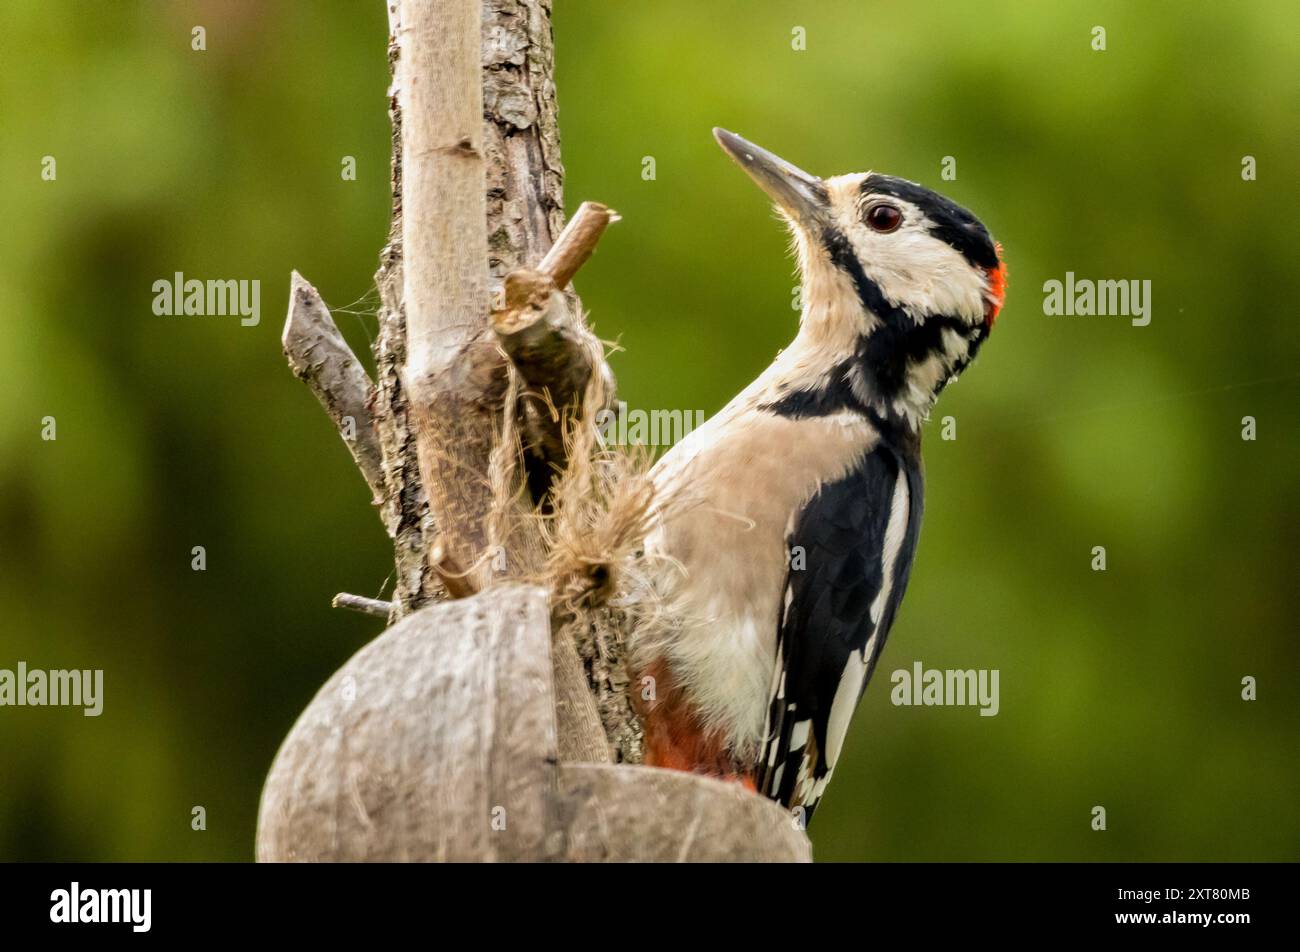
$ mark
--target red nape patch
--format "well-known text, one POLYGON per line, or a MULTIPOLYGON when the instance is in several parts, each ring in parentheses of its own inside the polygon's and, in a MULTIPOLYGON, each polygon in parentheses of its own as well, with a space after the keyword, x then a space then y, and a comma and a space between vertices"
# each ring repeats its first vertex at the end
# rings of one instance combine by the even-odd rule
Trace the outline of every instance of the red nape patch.
POLYGON ((985 318, 986 328, 991 329, 1004 303, 1007 285, 1007 272, 1006 265, 1002 258, 1002 247, 999 242, 994 244, 999 260, 997 267, 986 269, 988 280, 988 289, 986 295, 986 309, 985 318))

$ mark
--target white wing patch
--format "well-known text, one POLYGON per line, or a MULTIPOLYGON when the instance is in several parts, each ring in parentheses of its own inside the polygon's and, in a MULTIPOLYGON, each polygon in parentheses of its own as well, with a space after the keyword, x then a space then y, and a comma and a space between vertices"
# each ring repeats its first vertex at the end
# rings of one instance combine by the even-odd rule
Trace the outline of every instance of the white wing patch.
POLYGON ((811 721, 806 719, 796 723, 793 727, 789 744, 791 751, 802 749, 806 745, 811 726, 811 721))
MULTIPOLYGON (((863 688, 869 668, 869 650, 852 654, 844 669, 833 700, 828 721, 826 758, 828 770, 836 763, 863 688)), ((867 647, 871 648, 874 642, 874 634, 867 647)))
POLYGON ((852 720, 871 674, 906 583, 915 537, 914 514, 919 512, 919 497, 914 499, 914 473, 898 455, 867 456, 856 474, 821 490, 786 537, 816 550, 816 575, 804 576, 790 570, 780 604, 780 630, 775 661, 780 675, 772 678, 765 735, 766 755, 760 759, 761 789, 782 804, 803 806, 811 815, 828 784, 844 746, 852 720), (870 501, 863 507, 862 494, 870 501))
POLYGON ((877 627, 861 652, 851 655, 843 671, 830 711, 827 728, 826 766, 829 773, 836 764, 871 667, 871 660, 878 637, 878 629, 884 608, 892 589, 894 567, 906 533, 910 500, 906 473, 900 469, 891 502, 890 513, 885 535, 882 562, 882 582, 880 590, 869 609, 872 625, 877 627))
POLYGON ((882 555, 882 583, 879 591, 870 608, 870 618, 873 625, 879 626, 884 606, 892 593, 894 568, 907 531, 910 495, 906 473, 900 468, 896 481, 894 493, 891 500, 890 512, 884 539, 884 551, 882 555))

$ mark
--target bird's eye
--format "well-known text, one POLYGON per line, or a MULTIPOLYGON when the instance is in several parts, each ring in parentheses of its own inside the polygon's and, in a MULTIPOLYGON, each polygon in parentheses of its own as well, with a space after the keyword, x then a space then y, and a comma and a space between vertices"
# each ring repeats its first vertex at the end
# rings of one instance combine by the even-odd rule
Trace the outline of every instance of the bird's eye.
POLYGON ((867 211, 865 221, 876 232, 888 233, 897 229, 902 224, 902 212, 896 207, 889 204, 876 204, 867 211))

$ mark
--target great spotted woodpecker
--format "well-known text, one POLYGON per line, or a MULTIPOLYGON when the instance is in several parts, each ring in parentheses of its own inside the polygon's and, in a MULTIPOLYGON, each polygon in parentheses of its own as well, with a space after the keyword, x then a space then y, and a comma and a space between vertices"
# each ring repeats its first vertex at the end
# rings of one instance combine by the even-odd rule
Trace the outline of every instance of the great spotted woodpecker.
POLYGON ((793 232, 804 300, 797 336, 758 379, 665 455, 652 470, 657 493, 691 497, 692 505, 664 511, 645 548, 662 559, 679 610, 680 623, 633 643, 633 667, 643 683, 653 685, 642 705, 647 764, 735 779, 810 818, 841 754, 849 724, 880 654, 906 587, 920 529, 923 493, 919 430, 941 390, 977 355, 1003 302, 1006 274, 999 247, 974 215, 924 186, 875 172, 819 179, 732 133, 715 128, 717 142, 774 201, 793 232))

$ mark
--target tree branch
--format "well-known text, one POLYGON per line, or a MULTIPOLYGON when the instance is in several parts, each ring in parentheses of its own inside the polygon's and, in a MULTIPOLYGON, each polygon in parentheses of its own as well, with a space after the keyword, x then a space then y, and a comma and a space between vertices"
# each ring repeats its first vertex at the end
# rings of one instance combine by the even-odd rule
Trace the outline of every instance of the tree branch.
POLYGON ((538 270, 549 275, 560 290, 566 288, 576 273, 589 258, 608 225, 619 220, 618 214, 601 203, 584 201, 538 266, 538 270))
POLYGON ((590 257, 606 227, 618 218, 615 212, 598 203, 584 202, 536 269, 518 269, 506 275, 503 307, 491 316, 498 343, 519 372, 527 388, 520 406, 526 443, 538 461, 530 469, 530 485, 537 501, 544 495, 553 474, 563 470, 567 462, 564 420, 565 412, 579 410, 593 373, 598 374, 602 385, 593 396, 604 405, 613 399, 615 380, 604 358, 602 345, 562 293, 580 267, 590 257))
POLYGON ((398 90, 403 119, 403 247, 406 260, 431 265, 405 269, 403 295, 406 311, 407 350, 406 373, 411 380, 442 372, 457 356, 461 347, 483 328, 488 307, 485 169, 483 150, 483 99, 480 69, 482 53, 482 22, 480 0, 424 0, 405 3, 399 40, 401 63, 406 79, 398 90))
POLYGON ((394 609, 394 603, 348 593, 338 593, 333 598, 331 606, 335 608, 347 609, 361 613, 379 617, 388 618, 394 609))
POLYGON ((370 405, 373 386, 367 374, 346 342, 316 289, 295 270, 292 274, 288 313, 282 336, 283 349, 293 373, 307 384, 336 426, 369 487, 375 504, 383 502, 384 482, 380 447, 370 405))
POLYGON ((480 590, 490 577, 483 557, 488 544, 487 518, 492 504, 490 465, 506 378, 502 358, 486 337, 489 311, 482 74, 482 21, 480 0, 412 0, 403 5, 399 40, 402 77, 398 90, 402 119, 404 301, 406 320, 406 359, 402 375, 414 421, 419 468, 432 518, 450 561, 468 568, 471 588, 480 590))

